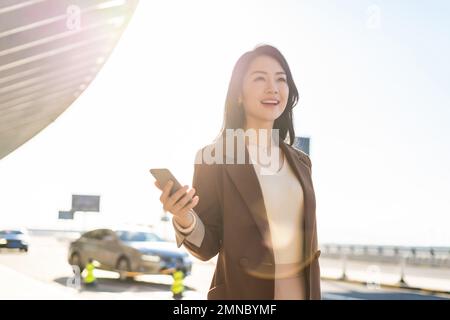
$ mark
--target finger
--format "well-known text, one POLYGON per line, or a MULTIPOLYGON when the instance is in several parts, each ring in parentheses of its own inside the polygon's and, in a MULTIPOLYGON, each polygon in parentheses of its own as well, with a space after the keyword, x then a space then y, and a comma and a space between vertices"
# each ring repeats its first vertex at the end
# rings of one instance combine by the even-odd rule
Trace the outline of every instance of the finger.
POLYGON ((185 185, 174 193, 174 194, 167 199, 167 207, 171 209, 175 204, 186 192, 189 186, 185 185))
POLYGON ((161 186, 160 186, 158 181, 156 179, 154 183, 155 185, 158 189, 162 190, 161 186))
POLYGON ((193 196, 192 202, 184 207, 179 213, 179 215, 181 215, 186 214, 198 204, 199 200, 199 196, 195 196, 194 198, 193 196))
POLYGON ((161 193, 160 201, 164 204, 166 203, 169 196, 170 191, 172 187, 173 182, 170 180, 169 180, 164 187, 163 190, 162 195, 161 193))
POLYGON ((178 211, 184 208, 187 203, 191 200, 195 193, 195 189, 193 187, 189 192, 184 195, 174 206, 174 211, 178 211))

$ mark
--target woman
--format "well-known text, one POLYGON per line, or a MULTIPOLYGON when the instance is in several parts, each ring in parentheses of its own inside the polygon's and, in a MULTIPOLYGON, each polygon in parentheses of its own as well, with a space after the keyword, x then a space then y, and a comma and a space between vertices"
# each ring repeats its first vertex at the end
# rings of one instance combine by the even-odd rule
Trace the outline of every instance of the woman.
POLYGON ((215 144, 207 146, 197 153, 192 190, 185 186, 169 197, 172 184, 161 186, 156 182, 156 186, 162 190, 161 201, 165 211, 172 212, 178 247, 183 245, 197 258, 206 261, 218 254, 217 264, 207 299, 320 299, 320 273, 318 259, 320 252, 317 247, 317 240, 314 191, 311 176, 311 161, 305 153, 292 147, 295 138, 292 110, 298 100, 298 93, 288 65, 282 54, 272 46, 262 45, 242 55, 235 65, 230 82, 226 99, 223 128, 215 144), (256 132, 256 138, 249 142, 248 136, 229 135, 230 130, 256 132), (270 169, 258 156, 261 151, 269 153, 270 169), (233 161, 243 155, 245 159, 244 163, 233 161), (234 143, 230 150, 226 147, 231 139, 234 143), (284 142, 289 135, 289 143, 284 142), (211 162, 212 157, 217 161, 211 162))

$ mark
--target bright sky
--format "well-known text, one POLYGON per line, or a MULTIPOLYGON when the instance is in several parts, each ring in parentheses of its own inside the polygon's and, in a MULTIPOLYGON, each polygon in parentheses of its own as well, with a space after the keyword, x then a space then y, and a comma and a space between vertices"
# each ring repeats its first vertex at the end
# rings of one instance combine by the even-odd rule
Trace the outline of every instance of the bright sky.
POLYGON ((260 43, 269 43, 279 48, 288 60, 300 93, 300 101, 294 112, 297 135, 310 136, 320 242, 413 245, 450 245, 450 171, 448 167, 450 160, 450 78, 450 2, 446 1, 270 1, 142 1, 117 47, 94 81, 72 106, 53 123, 24 145, 0 161, 0 225, 15 225, 31 227, 52 227, 56 225, 58 210, 70 210, 72 194, 101 194, 101 213, 88 215, 87 223, 120 221, 127 222, 158 223, 161 213, 159 194, 147 169, 154 167, 168 167, 183 184, 191 184, 195 151, 212 141, 221 127, 226 90, 233 66, 240 55, 260 43))

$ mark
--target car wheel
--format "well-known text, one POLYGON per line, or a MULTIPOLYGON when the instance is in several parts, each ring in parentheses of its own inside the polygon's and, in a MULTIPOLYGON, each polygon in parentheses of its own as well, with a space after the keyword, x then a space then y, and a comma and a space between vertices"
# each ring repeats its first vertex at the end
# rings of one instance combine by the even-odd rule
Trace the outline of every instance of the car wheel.
POLYGON ((84 266, 82 264, 80 255, 78 253, 74 253, 71 255, 70 264, 73 266, 78 266, 80 270, 78 271, 82 272, 84 268, 84 266))
POLYGON ((133 277, 130 277, 128 274, 129 271, 131 271, 130 263, 128 259, 124 257, 122 257, 118 260, 117 265, 117 267, 116 268, 119 274, 119 279, 122 281, 124 281, 133 279, 133 277))

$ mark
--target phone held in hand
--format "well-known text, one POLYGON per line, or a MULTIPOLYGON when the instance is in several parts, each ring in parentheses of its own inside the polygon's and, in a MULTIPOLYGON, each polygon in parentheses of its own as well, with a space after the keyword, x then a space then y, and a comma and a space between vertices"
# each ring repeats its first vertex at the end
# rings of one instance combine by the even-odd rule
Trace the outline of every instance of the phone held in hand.
MULTIPOLYGON (((181 188, 182 188, 182 186, 169 170, 165 168, 152 168, 154 169, 150 169, 150 172, 158 182, 162 189, 167 184, 169 180, 173 180, 173 185, 170 192, 169 191, 169 196, 172 196, 175 192, 181 188)), ((188 203, 192 203, 191 199, 188 203)))

